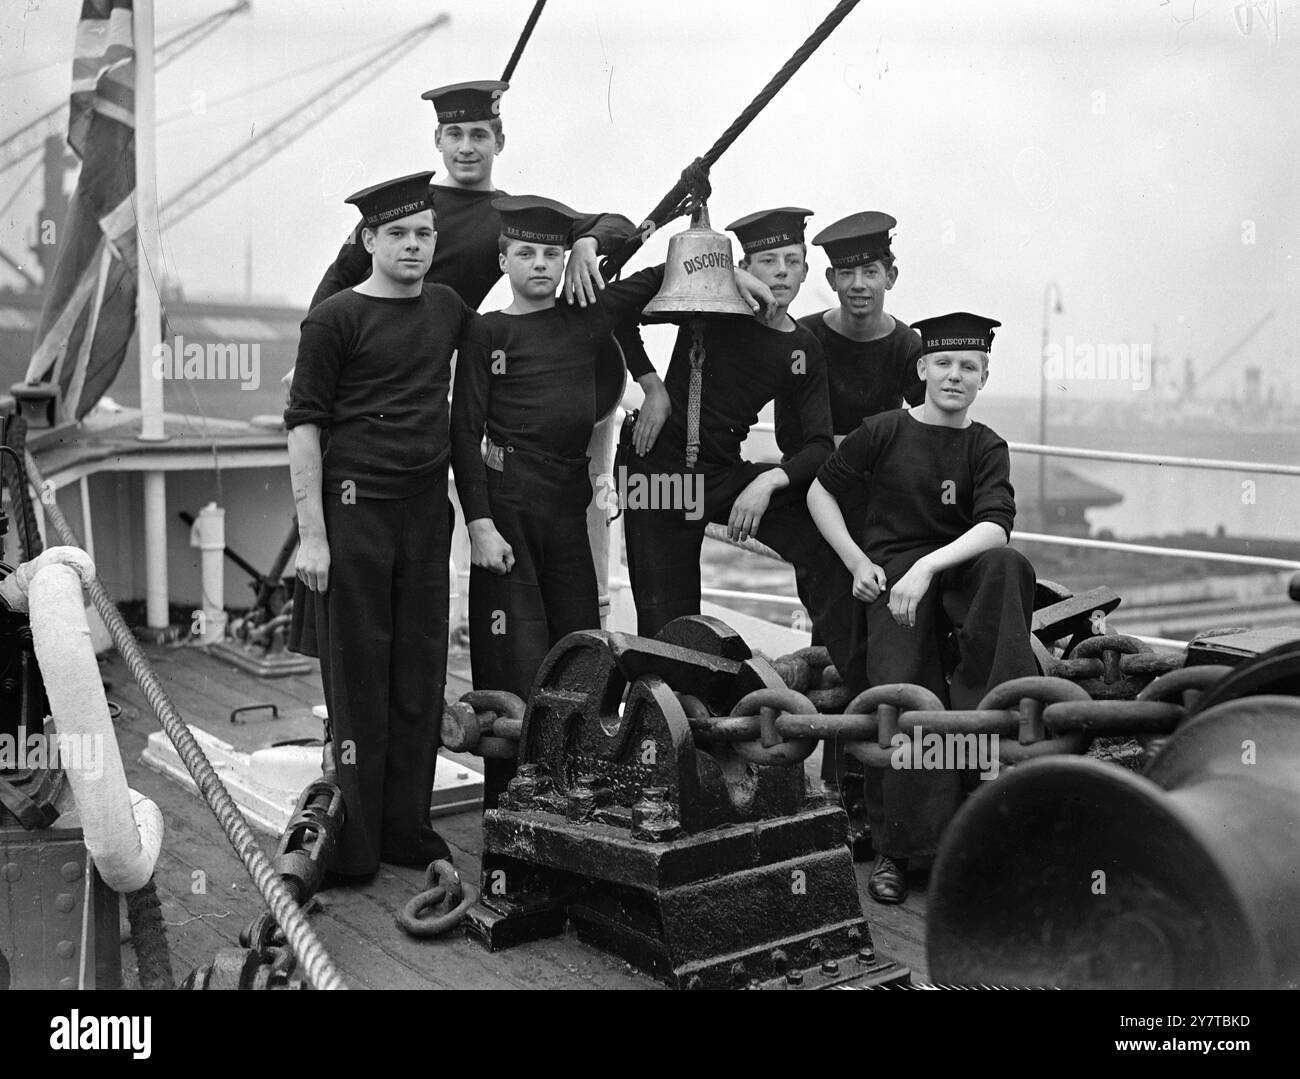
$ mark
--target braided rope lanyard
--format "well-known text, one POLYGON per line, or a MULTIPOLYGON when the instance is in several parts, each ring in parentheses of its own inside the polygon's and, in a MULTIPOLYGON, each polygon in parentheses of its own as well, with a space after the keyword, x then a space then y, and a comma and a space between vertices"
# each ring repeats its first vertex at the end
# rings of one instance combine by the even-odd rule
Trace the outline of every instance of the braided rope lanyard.
POLYGON ((696 318, 691 321, 692 342, 689 352, 690 367, 687 410, 687 439, 685 453, 686 469, 693 470, 696 466, 700 445, 700 421, 702 397, 703 363, 705 358, 704 335, 704 324, 702 319, 696 318))

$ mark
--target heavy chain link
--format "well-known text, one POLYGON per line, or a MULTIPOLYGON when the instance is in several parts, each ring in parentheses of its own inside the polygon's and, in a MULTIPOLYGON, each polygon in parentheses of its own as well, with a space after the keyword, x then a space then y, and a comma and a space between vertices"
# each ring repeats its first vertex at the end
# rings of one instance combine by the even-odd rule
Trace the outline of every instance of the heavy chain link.
MULTIPOLYGON (((1158 655, 1137 638, 1111 633, 1083 640, 1068 658, 1048 657, 1046 675, 1011 680, 992 688, 975 709, 947 709, 936 695, 921 686, 903 683, 873 687, 851 699, 823 646, 801 649, 771 661, 787 688, 756 690, 740 700, 726 716, 715 715, 695 696, 676 694, 698 745, 726 745, 746 763, 770 765, 799 763, 811 755, 819 741, 831 740, 868 767, 887 768, 899 751, 911 752, 913 740, 927 735, 996 737, 1000 762, 1009 767, 1047 754, 1084 754, 1094 738, 1137 738, 1149 755, 1186 719, 1200 694, 1231 671, 1223 666, 1180 667, 1184 657, 1158 655)), ((525 703, 514 694, 474 690, 446 709, 442 725, 443 743, 449 749, 493 757, 516 757, 525 703)), ((692 348, 692 364, 701 359, 692 348)))
POLYGON ((526 705, 522 699, 510 692, 495 690, 470 690, 454 703, 445 707, 440 725, 441 745, 453 752, 468 752, 486 758, 512 759, 516 757, 526 705))

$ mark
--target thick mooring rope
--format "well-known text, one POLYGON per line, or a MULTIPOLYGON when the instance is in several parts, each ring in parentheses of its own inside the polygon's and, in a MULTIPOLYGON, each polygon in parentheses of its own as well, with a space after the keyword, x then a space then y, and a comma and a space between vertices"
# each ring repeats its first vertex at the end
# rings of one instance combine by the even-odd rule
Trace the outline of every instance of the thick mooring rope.
POLYGON ((165 930, 165 924, 154 880, 152 876, 144 887, 127 895, 127 908, 133 946, 136 953, 138 980, 142 990, 171 990, 176 988, 165 930))
POLYGON ((501 77, 501 81, 508 83, 513 74, 544 7, 547 0, 537 0, 522 31, 511 56, 501 77))
MULTIPOLYGON (((309 981, 315 989, 343 989, 347 987, 301 910, 266 856, 240 811, 160 683, 131 632, 97 576, 83 582, 118 649, 197 786, 266 903, 309 981)), ((80 543, 53 498, 41 500, 44 510, 63 543, 80 547, 80 543)), ((29 482, 40 492, 45 485, 30 453, 26 457, 29 482)))
MULTIPOLYGON (((683 172, 682 177, 645 219, 658 228, 685 211, 685 204, 690 191, 687 175, 694 169, 709 169, 722 155, 857 4, 858 0, 841 0, 836 6, 705 154, 683 172)), ((602 268, 607 278, 616 274, 648 237, 651 231, 643 227, 626 240, 605 259, 602 268)))

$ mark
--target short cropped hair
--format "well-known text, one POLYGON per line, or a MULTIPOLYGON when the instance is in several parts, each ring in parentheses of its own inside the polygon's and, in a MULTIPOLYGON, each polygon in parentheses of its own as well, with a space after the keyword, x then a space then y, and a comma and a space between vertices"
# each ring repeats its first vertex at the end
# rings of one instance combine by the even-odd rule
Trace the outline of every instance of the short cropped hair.
POLYGON ((887 252, 860 263, 855 263, 854 265, 838 267, 832 265, 828 269, 835 271, 842 269, 847 270, 851 270, 859 265, 868 266, 873 262, 880 262, 887 271, 894 267, 896 260, 893 252, 887 252))
MULTIPOLYGON (((466 121, 463 123, 480 122, 486 122, 492 131, 498 144, 502 141, 504 136, 502 121, 498 116, 484 121, 466 121)), ((445 125, 440 122, 435 129, 435 138, 440 138, 445 125)))
MULTIPOLYGON (((532 241, 519 241, 502 233, 498 235, 498 249, 500 254, 504 256, 508 254, 510 242, 534 242, 532 241)), ((546 247, 558 246, 567 250, 571 249, 571 244, 566 241, 560 244, 542 243, 537 244, 537 246, 546 247)))
MULTIPOLYGON (((742 269, 746 269, 750 263, 752 256, 756 256, 764 253, 764 251, 756 251, 758 252, 746 253, 743 254, 737 265, 742 269)), ((808 246, 806 242, 801 242, 800 245, 802 256, 805 262, 807 261, 808 250, 808 246)))
MULTIPOLYGON (((363 221, 359 227, 356 234, 358 239, 362 237, 364 232, 368 231, 377 236, 379 231, 384 225, 376 225, 372 226, 367 224, 363 221)), ((437 226, 437 214, 431 205, 427 210, 432 216, 433 227, 436 232, 437 226)))

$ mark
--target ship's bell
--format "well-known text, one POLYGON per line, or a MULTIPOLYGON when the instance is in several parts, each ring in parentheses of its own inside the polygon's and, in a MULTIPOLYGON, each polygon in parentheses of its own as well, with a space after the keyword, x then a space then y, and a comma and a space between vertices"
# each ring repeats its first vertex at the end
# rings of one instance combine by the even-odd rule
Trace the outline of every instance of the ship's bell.
POLYGON ((751 309, 741 297, 735 285, 731 245, 727 236, 710 228, 707 208, 701 203, 688 229, 670 238, 663 283, 658 293, 643 309, 643 318, 648 321, 684 322, 701 315, 752 315, 751 309))

